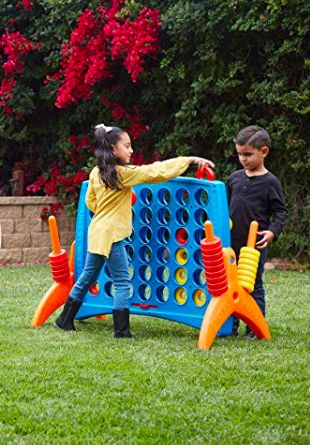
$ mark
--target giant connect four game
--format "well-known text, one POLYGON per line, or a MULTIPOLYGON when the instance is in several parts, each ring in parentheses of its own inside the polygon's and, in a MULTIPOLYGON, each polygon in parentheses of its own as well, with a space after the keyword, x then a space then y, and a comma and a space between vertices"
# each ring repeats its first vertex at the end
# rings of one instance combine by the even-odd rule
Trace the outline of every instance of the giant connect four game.
MULTIPOLYGON (((225 186, 221 181, 179 177, 163 183, 134 186, 137 199, 132 208, 133 232, 126 242, 132 286, 130 302, 130 313, 163 318, 200 328, 207 307, 212 297, 208 292, 204 270, 202 263, 200 241, 205 238, 204 223, 207 219, 212 221, 215 234, 221 238, 223 247, 230 247, 229 217, 225 186)), ((105 264, 97 281, 90 289, 85 298, 76 318, 81 319, 111 313, 113 308, 113 286, 107 266, 105 264)), ((75 281, 83 270, 87 249, 87 232, 91 214, 85 204, 85 197, 88 182, 86 180, 82 185, 79 202, 76 227, 75 281)), ((229 335, 232 330, 232 318, 229 318, 223 325, 218 333, 219 336, 229 335)))

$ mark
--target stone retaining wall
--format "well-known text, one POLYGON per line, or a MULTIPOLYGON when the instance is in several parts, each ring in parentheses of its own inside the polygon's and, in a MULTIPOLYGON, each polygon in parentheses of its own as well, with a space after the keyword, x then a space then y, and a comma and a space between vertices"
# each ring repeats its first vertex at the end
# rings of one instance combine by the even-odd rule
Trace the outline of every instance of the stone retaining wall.
MULTIPOLYGON (((51 244, 48 225, 47 221, 42 221, 40 217, 42 207, 52 204, 57 202, 55 197, 0 197, 0 264, 4 264, 23 263, 28 264, 37 262, 48 261, 48 255, 51 251, 51 244)), ((57 220, 59 235, 61 246, 69 252, 70 246, 75 237, 75 218, 62 214, 57 220)))

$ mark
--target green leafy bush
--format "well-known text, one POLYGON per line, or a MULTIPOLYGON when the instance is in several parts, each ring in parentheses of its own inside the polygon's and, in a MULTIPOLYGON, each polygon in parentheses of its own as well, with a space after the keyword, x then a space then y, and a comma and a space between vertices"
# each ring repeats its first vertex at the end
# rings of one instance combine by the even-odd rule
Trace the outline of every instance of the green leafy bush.
MULTIPOLYGON (((272 247, 271 254, 309 260, 309 222, 310 215, 309 192, 309 136, 310 56, 309 51, 310 5, 307 0, 229 0, 157 0, 125 1, 122 13, 134 19, 143 6, 159 9, 161 14, 160 51, 156 60, 152 58, 146 60, 145 68, 136 83, 131 82, 129 75, 116 60, 111 66, 115 77, 98 82, 91 98, 61 111, 54 106, 59 82, 44 83, 47 74, 55 73, 59 69, 61 44, 68 40, 81 14, 86 8, 95 9, 99 2, 48 0, 37 0, 30 11, 14 7, 20 2, 4 0, 2 8, 1 34, 10 26, 10 19, 15 18, 14 30, 20 30, 28 40, 41 44, 40 50, 31 52, 25 56, 25 69, 17 79, 16 94, 11 105, 24 117, 10 116, 0 109, 0 170, 2 193, 8 193, 8 180, 15 162, 22 161, 27 165, 36 166, 27 179, 30 184, 39 175, 48 175, 56 158, 65 174, 74 175, 77 169, 89 168, 92 161, 85 149, 78 166, 70 165, 70 136, 90 137, 93 126, 100 121, 129 127, 128 116, 137 108, 141 114, 143 123, 151 128, 135 142, 135 147, 148 155, 158 150, 163 157, 192 153, 206 156, 215 161, 217 177, 224 181, 230 172, 238 167, 233 141, 234 136, 241 128, 254 123, 265 127, 271 135, 272 143, 266 166, 282 181, 290 213, 286 231, 272 247), (115 115, 115 108, 107 103, 121 104, 126 113, 115 115), (102 95, 109 100, 102 102, 102 95)), ((106 1, 105 5, 110 7, 112 2, 106 1)))

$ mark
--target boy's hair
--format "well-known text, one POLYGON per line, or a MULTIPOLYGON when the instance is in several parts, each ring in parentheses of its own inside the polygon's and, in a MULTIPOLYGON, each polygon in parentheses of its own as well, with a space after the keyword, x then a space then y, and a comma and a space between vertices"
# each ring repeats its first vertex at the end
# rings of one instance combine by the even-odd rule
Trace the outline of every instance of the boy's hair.
POLYGON ((270 137, 267 131, 263 128, 255 125, 252 125, 245 128, 239 132, 234 140, 235 144, 242 146, 246 144, 251 145, 253 148, 260 149, 264 146, 270 147, 270 137))

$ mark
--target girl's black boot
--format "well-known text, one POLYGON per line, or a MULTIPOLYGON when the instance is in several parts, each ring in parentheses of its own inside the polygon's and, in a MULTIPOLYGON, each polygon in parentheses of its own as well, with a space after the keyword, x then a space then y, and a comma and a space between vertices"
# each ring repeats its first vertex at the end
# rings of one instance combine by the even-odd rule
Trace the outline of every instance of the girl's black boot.
POLYGON ((133 337, 130 331, 129 322, 129 309, 116 310, 116 308, 113 312, 114 332, 115 330, 114 337, 117 338, 131 338, 133 337))
POLYGON ((75 331, 76 329, 73 322, 76 314, 81 306, 82 302, 75 300, 74 300, 69 297, 64 305, 62 313, 59 316, 54 323, 54 326, 60 329, 67 331, 75 331))

